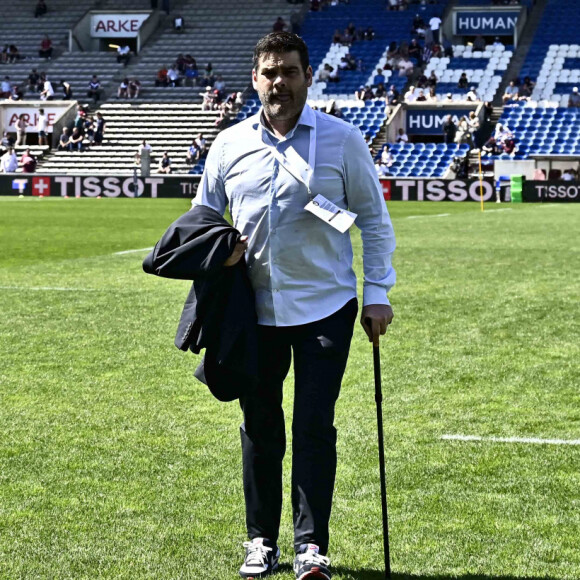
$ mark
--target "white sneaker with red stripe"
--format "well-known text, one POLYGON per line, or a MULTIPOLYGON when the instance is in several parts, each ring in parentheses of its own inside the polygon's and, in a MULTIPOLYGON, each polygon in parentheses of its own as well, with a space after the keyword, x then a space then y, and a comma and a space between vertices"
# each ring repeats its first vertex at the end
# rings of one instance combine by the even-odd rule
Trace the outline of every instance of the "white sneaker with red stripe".
POLYGON ((300 546, 300 551, 296 556, 294 562, 294 571, 296 575, 296 580, 315 580, 313 579, 327 580, 331 580, 331 573, 328 568, 330 564, 329 558, 319 554, 319 547, 314 544, 304 544, 300 546))
POLYGON ((247 579, 262 578, 269 575, 277 569, 280 555, 279 549, 276 545, 272 545, 266 538, 255 538, 242 544, 246 550, 246 555, 245 560, 239 571, 241 577, 247 579))

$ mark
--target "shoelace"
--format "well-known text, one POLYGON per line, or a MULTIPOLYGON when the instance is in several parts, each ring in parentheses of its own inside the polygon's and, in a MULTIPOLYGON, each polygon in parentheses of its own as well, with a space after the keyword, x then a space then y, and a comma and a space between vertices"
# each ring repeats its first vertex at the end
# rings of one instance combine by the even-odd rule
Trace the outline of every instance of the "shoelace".
POLYGON ((273 549, 262 544, 256 544, 252 542, 248 541, 243 543, 243 547, 248 550, 245 562, 246 565, 258 565, 263 566, 267 558, 267 553, 273 549))
POLYGON ((321 555, 316 552, 308 549, 305 553, 297 555, 300 563, 305 564, 322 565, 326 567, 330 565, 330 559, 327 557, 321 555))

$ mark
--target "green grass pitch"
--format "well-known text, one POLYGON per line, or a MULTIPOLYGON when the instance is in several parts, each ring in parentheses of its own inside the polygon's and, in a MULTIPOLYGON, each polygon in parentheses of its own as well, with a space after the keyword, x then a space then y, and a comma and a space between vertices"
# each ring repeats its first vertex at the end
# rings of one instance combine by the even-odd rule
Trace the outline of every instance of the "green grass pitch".
MULTIPOLYGON (((242 418, 237 403, 219 404, 192 376, 197 357, 173 347, 174 331, 189 284, 145 275, 140 268, 145 252, 115 253, 152 246, 170 223, 190 206, 187 200, 6 198, 0 201, 0 579, 94 579, 98 578, 223 580, 237 578, 245 536, 238 426, 242 418)), ((393 203, 389 205, 399 243, 394 261, 399 281, 391 296, 396 318, 381 346, 386 456, 393 577, 400 580, 580 579, 580 445, 444 440, 443 435, 580 440, 579 205, 488 205, 484 214, 476 203, 393 203)), ((376 580, 383 579, 380 496, 371 348, 358 324, 337 413, 339 465, 331 527, 331 557, 336 580, 376 580)), ((292 542, 288 452, 285 462, 285 501, 281 533, 282 565, 279 580, 291 580, 292 542)), ((287 417, 293 401, 290 376, 284 397, 287 417)), ((354 233, 357 272, 361 271, 360 242, 354 233)))

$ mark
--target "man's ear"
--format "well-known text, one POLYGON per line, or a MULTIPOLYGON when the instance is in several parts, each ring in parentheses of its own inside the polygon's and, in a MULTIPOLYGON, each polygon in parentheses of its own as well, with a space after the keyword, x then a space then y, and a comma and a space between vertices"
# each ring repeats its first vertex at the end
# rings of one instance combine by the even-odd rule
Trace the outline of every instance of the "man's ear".
POLYGON ((305 74, 307 83, 307 87, 311 87, 313 82, 313 70, 311 66, 308 66, 308 69, 307 69, 305 74))
POLYGON ((252 84, 254 89, 257 90, 257 73, 256 69, 252 69, 252 84))

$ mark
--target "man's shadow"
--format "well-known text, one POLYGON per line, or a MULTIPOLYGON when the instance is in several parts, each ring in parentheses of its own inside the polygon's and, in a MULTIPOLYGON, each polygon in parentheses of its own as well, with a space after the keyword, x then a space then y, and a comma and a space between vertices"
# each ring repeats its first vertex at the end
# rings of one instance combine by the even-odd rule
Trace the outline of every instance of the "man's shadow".
MULTIPOLYGON (((493 576, 486 574, 466 574, 457 576, 453 576, 444 574, 438 575, 432 575, 408 574, 392 572, 391 576, 391 580, 561 580, 556 577, 550 576, 517 576, 509 575, 493 576)), ((383 570, 371 569, 354 569, 338 566, 332 566, 333 577, 350 578, 357 580, 386 580, 385 573, 383 570)), ((278 573, 288 573, 292 572, 292 565, 287 563, 281 563, 278 569, 278 573)))

